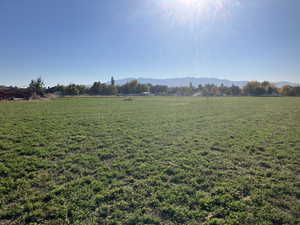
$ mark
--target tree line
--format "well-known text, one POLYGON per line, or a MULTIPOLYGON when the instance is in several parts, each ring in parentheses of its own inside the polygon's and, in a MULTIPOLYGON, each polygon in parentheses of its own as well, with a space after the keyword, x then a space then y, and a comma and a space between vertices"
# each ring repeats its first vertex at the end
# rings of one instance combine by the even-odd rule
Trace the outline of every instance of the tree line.
POLYGON ((121 86, 115 85, 115 81, 113 77, 112 76, 110 84, 102 83, 100 81, 94 82, 92 86, 89 87, 85 85, 71 84, 65 86, 63 85, 59 85, 59 84, 53 87, 49 87, 45 89, 45 93, 51 93, 63 95, 118 95, 122 94, 127 95, 134 94, 138 95, 144 93, 149 92, 149 85, 143 84, 138 83, 136 80, 131 81, 121 86))
POLYGON ((109 84, 98 81, 94 82, 91 86, 76 84, 62 85, 58 84, 52 87, 46 87, 41 77, 31 81, 27 88, 20 89, 16 87, 4 88, 0 88, 0 98, 11 97, 18 97, 23 96, 26 98, 33 95, 44 96, 47 94, 55 94, 65 96, 88 95, 102 95, 106 96, 121 95, 146 95, 169 96, 300 96, 300 86, 293 87, 288 85, 278 88, 270 82, 266 81, 262 82, 254 81, 248 82, 245 86, 241 87, 233 85, 229 87, 222 85, 218 86, 213 84, 200 85, 195 87, 191 82, 189 86, 181 87, 170 87, 163 85, 142 84, 135 80, 130 81, 123 85, 116 85, 113 76, 109 84))
POLYGON ((245 86, 241 87, 233 85, 229 87, 222 85, 218 86, 213 84, 200 85, 196 87, 191 84, 189 86, 177 87, 170 87, 163 85, 141 84, 137 80, 133 80, 122 85, 115 85, 115 81, 112 76, 110 84, 98 82, 94 82, 92 86, 88 87, 84 85, 71 84, 66 86, 58 85, 45 89, 45 93, 56 93, 64 95, 136 95, 140 95, 145 93, 160 96, 300 96, 300 86, 293 87, 288 85, 278 88, 270 82, 266 81, 262 82, 254 81, 248 82, 245 86))

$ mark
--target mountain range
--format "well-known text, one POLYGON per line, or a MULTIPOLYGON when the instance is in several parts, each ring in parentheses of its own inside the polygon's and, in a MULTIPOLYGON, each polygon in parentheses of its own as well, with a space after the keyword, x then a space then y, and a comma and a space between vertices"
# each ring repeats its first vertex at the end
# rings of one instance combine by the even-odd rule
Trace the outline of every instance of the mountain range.
MULTIPOLYGON (((124 85, 124 84, 133 80, 137 80, 139 83, 157 85, 165 85, 171 87, 175 87, 188 86, 191 84, 196 87, 200 85, 211 84, 213 84, 219 86, 222 84, 225 86, 230 86, 234 85, 237 86, 244 86, 246 85, 248 81, 234 81, 226 79, 211 78, 203 77, 195 78, 197 77, 185 77, 177 78, 161 79, 145 78, 141 78, 143 77, 137 78, 130 77, 128 78, 117 80, 115 81, 116 85, 124 85)), ((281 82, 276 82, 274 83, 276 87, 281 87, 286 85, 295 86, 299 86, 300 84, 295 83, 291 82, 283 81, 281 82)))

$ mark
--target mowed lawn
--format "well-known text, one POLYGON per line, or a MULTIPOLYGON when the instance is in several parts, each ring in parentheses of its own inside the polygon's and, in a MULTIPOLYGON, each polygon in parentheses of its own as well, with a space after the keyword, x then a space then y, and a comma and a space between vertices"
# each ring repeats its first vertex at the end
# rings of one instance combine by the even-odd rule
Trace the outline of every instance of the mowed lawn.
POLYGON ((234 97, 214 98, 182 97, 135 97, 130 101, 123 98, 65 98, 36 102, 0 102, 0 224, 92 224, 108 225, 161 224, 165 225, 178 224, 239 224, 254 225, 289 224, 293 225, 300 224, 300 98, 276 98, 234 97))

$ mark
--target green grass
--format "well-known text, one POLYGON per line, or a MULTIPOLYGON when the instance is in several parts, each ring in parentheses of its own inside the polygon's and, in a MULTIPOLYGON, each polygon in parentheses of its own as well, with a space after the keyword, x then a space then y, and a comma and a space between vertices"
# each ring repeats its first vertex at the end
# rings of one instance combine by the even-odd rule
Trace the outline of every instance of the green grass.
POLYGON ((126 225, 141 224, 248 224, 270 225, 275 224, 300 224, 300 98, 249 98, 245 97, 229 98, 157 97, 138 97, 126 102, 121 98, 65 98, 39 102, 4 102, 0 104, 0 224, 122 224, 126 225))

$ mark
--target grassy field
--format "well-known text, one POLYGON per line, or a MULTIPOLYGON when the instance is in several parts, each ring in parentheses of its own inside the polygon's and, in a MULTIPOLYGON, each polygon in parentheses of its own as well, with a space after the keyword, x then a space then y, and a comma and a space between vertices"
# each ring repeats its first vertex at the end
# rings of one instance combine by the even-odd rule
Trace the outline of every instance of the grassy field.
POLYGON ((226 98, 164 97, 138 97, 129 102, 119 98, 65 98, 39 102, 0 102, 0 224, 104 224, 110 225, 159 224, 167 225, 176 224, 238 224, 255 225, 288 224, 295 225, 300 223, 300 98, 250 98, 244 97, 226 98))

